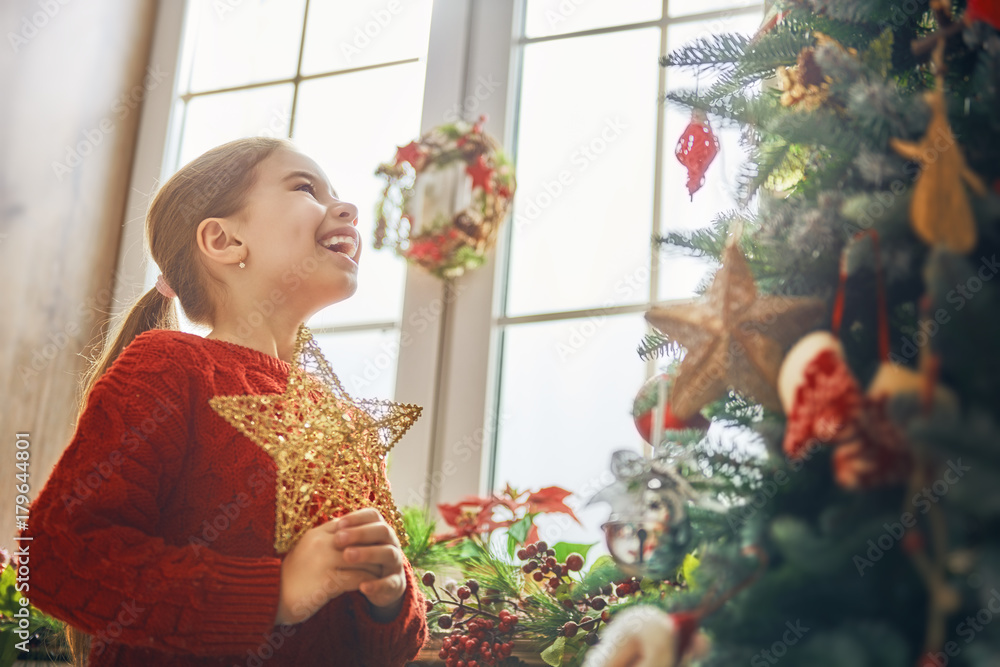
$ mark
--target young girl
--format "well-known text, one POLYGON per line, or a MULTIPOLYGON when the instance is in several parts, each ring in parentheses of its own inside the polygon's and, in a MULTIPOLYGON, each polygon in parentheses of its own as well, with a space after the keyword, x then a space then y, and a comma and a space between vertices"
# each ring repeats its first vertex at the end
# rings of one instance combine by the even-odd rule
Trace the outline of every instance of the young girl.
POLYGON ((293 665, 396 666, 414 658, 427 637, 425 601, 400 545, 400 522, 385 481, 384 454, 419 414, 419 407, 371 401, 399 418, 361 408, 333 381, 304 367, 299 352, 318 349, 302 324, 320 309, 354 295, 361 251, 356 206, 340 200, 317 165, 286 140, 255 137, 228 142, 199 156, 167 181, 149 206, 146 227, 151 256, 164 273, 122 320, 88 373, 74 436, 30 510, 28 530, 30 588, 24 593, 37 608, 66 622, 76 664, 102 665, 293 665), (174 296, 192 321, 212 327, 205 337, 179 331, 174 296))

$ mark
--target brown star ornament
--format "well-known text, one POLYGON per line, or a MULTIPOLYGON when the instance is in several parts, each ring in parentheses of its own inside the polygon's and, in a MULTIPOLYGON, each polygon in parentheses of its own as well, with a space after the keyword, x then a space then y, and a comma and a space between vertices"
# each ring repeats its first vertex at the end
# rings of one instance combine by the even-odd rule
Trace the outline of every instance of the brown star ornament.
POLYGON ((308 329, 300 325, 286 388, 282 394, 222 396, 211 397, 209 404, 217 413, 261 448, 274 460, 277 470, 275 532, 275 551, 280 554, 289 552, 308 529, 348 512, 365 507, 375 507, 394 529, 402 545, 408 542, 401 515, 392 498, 385 472, 385 459, 389 451, 418 418, 422 410, 420 406, 377 399, 353 399, 345 391, 308 329))
POLYGON ((826 304, 818 299, 759 295, 747 261, 732 238, 722 253, 722 267, 717 271, 705 297, 693 303, 652 307, 645 315, 647 321, 659 330, 685 347, 687 352, 678 369, 670 401, 674 415, 683 420, 690 418, 705 405, 731 389, 774 410, 781 410, 781 405, 776 388, 778 374, 785 351, 805 333, 821 321, 826 311, 826 304))

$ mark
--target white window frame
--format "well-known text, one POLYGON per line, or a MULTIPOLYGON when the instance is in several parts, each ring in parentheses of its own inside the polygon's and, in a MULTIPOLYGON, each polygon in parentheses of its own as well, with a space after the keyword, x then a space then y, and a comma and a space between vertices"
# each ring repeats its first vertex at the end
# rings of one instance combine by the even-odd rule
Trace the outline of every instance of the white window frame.
MULTIPOLYGON (((639 315, 657 300, 658 266, 656 249, 652 249, 649 303, 522 317, 501 317, 503 277, 507 265, 511 226, 506 224, 485 265, 455 281, 453 294, 440 280, 413 266, 407 266, 395 400, 422 405, 423 415, 390 454, 390 481, 397 504, 434 508, 438 502, 454 502, 468 495, 481 495, 506 480, 491 480, 496 431, 503 418, 497 414, 503 328, 521 323, 628 313, 639 315)), ((520 39, 526 0, 434 0, 421 121, 421 133, 445 122, 487 114, 486 130, 497 139, 512 158, 524 44, 622 30, 621 26, 542 38, 520 39)), ((145 216, 149 201, 171 162, 165 147, 174 145, 179 123, 171 113, 177 91, 181 44, 187 2, 159 2, 150 64, 174 63, 163 83, 149 92, 143 106, 115 284, 114 316, 153 284, 143 251, 145 216)), ((662 18, 630 27, 661 27, 661 53, 666 53, 666 25, 732 15, 732 9, 670 19, 665 0, 662 18)), ((658 114, 653 219, 660 220, 664 114, 658 114)), ((666 92, 666 71, 660 68, 658 95, 666 92)), ((648 375, 655 373, 655 360, 648 361, 648 375)), ((760 11, 759 6, 746 8, 746 12, 760 11)))

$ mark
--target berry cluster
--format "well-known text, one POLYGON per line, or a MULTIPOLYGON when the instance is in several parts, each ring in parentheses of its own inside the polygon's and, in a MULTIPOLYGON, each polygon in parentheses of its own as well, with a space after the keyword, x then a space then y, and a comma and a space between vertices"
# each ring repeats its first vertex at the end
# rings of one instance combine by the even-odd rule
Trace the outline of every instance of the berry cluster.
POLYGON ((502 609, 499 613, 499 629, 493 620, 482 617, 471 617, 465 624, 465 634, 457 630, 445 639, 437 656, 445 661, 446 667, 492 667, 511 655, 513 647, 512 635, 518 616, 502 609))
POLYGON ((536 582, 540 583, 547 580, 546 585, 553 591, 563 583, 569 580, 569 572, 582 570, 584 562, 583 556, 575 552, 568 555, 564 563, 559 563, 555 557, 556 552, 543 541, 526 545, 516 553, 519 560, 525 561, 521 568, 525 574, 530 574, 536 582))
POLYGON ((496 615, 483 609, 483 602, 492 599, 489 595, 480 599, 480 585, 475 579, 470 579, 456 589, 454 595, 446 588, 445 592, 452 600, 442 599, 435 585, 436 578, 433 572, 424 572, 422 583, 433 590, 437 600, 426 602, 428 612, 437 604, 455 606, 451 612, 438 617, 437 623, 440 628, 453 631, 444 641, 438 655, 448 667, 493 667, 511 655, 513 648, 513 636, 517 628, 519 618, 516 614, 502 608, 496 615), (470 604, 474 595, 475 605, 470 604))

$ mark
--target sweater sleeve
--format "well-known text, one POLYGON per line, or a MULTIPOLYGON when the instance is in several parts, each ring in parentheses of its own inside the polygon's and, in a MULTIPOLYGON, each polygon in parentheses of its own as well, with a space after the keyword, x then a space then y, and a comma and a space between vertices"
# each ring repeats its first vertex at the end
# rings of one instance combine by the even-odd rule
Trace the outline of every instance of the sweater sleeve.
POLYGON ((406 577, 406 588, 402 600, 402 606, 397 616, 392 621, 380 622, 370 614, 370 603, 362 593, 355 591, 347 594, 350 599, 348 609, 355 622, 360 655, 366 667, 402 667, 408 662, 414 660, 426 641, 428 633, 426 618, 425 597, 418 584, 411 565, 404 557, 404 570, 406 577))
POLYGON ((149 332, 129 344, 91 391, 70 442, 38 497, 31 504, 28 527, 19 532, 30 549, 30 603, 92 635, 99 655, 110 641, 172 653, 205 656, 237 654, 261 644, 263 634, 273 628, 279 597, 281 560, 274 557, 237 557, 195 544, 169 544, 157 534, 161 508, 181 473, 190 428, 192 371, 149 332))

